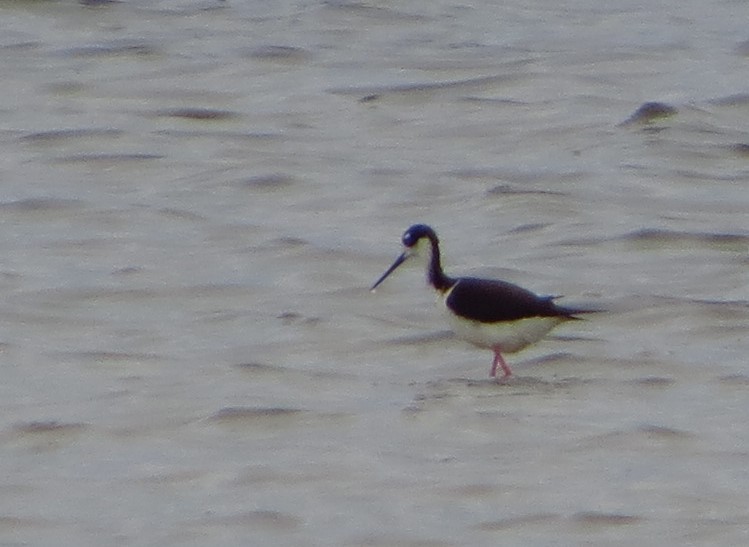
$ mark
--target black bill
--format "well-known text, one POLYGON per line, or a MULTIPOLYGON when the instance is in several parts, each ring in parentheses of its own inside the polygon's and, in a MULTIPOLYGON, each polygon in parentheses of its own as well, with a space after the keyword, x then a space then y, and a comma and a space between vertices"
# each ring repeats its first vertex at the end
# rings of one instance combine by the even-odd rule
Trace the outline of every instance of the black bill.
POLYGON ((373 285, 370 290, 373 291, 399 266, 410 256, 407 252, 403 252, 385 272, 373 285))

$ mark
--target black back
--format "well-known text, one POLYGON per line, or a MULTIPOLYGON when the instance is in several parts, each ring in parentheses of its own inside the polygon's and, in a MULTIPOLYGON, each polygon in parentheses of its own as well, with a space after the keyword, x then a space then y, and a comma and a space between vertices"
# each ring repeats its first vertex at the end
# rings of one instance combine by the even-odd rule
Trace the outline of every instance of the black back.
POLYGON ((488 323, 504 321, 509 321, 533 317, 558 317, 570 319, 575 319, 574 314, 583 312, 561 307, 554 304, 553 297, 541 297, 519 286, 499 280, 465 277, 457 279, 455 284, 446 301, 447 307, 459 316, 472 320, 488 323))

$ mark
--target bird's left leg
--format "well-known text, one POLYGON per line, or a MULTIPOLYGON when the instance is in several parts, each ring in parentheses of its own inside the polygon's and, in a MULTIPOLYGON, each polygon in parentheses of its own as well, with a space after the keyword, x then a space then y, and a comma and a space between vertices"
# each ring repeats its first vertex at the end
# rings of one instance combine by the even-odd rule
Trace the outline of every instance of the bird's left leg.
POLYGON ((500 352, 500 348, 498 347, 493 348, 494 354, 494 359, 491 370, 490 377, 496 377, 498 365, 499 367, 500 365, 504 373, 504 379, 512 375, 512 371, 505 361, 500 352))

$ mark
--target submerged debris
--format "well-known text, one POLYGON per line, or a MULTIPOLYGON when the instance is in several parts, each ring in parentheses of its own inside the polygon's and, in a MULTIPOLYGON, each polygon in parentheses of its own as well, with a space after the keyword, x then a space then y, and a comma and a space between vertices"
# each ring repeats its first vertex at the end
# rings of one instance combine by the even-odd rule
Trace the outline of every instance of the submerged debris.
POLYGON ((636 124, 648 124, 660 119, 666 118, 675 115, 678 111, 675 107, 661 102, 646 102, 639 107, 629 118, 619 125, 626 126, 636 124))

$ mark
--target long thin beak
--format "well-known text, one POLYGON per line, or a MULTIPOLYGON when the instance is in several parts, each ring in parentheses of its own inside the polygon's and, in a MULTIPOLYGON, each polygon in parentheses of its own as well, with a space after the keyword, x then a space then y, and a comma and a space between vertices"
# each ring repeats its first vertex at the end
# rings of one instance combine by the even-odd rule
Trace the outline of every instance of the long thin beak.
POLYGON ((399 266, 410 256, 407 252, 403 252, 385 272, 373 285, 370 290, 373 291, 399 266))

